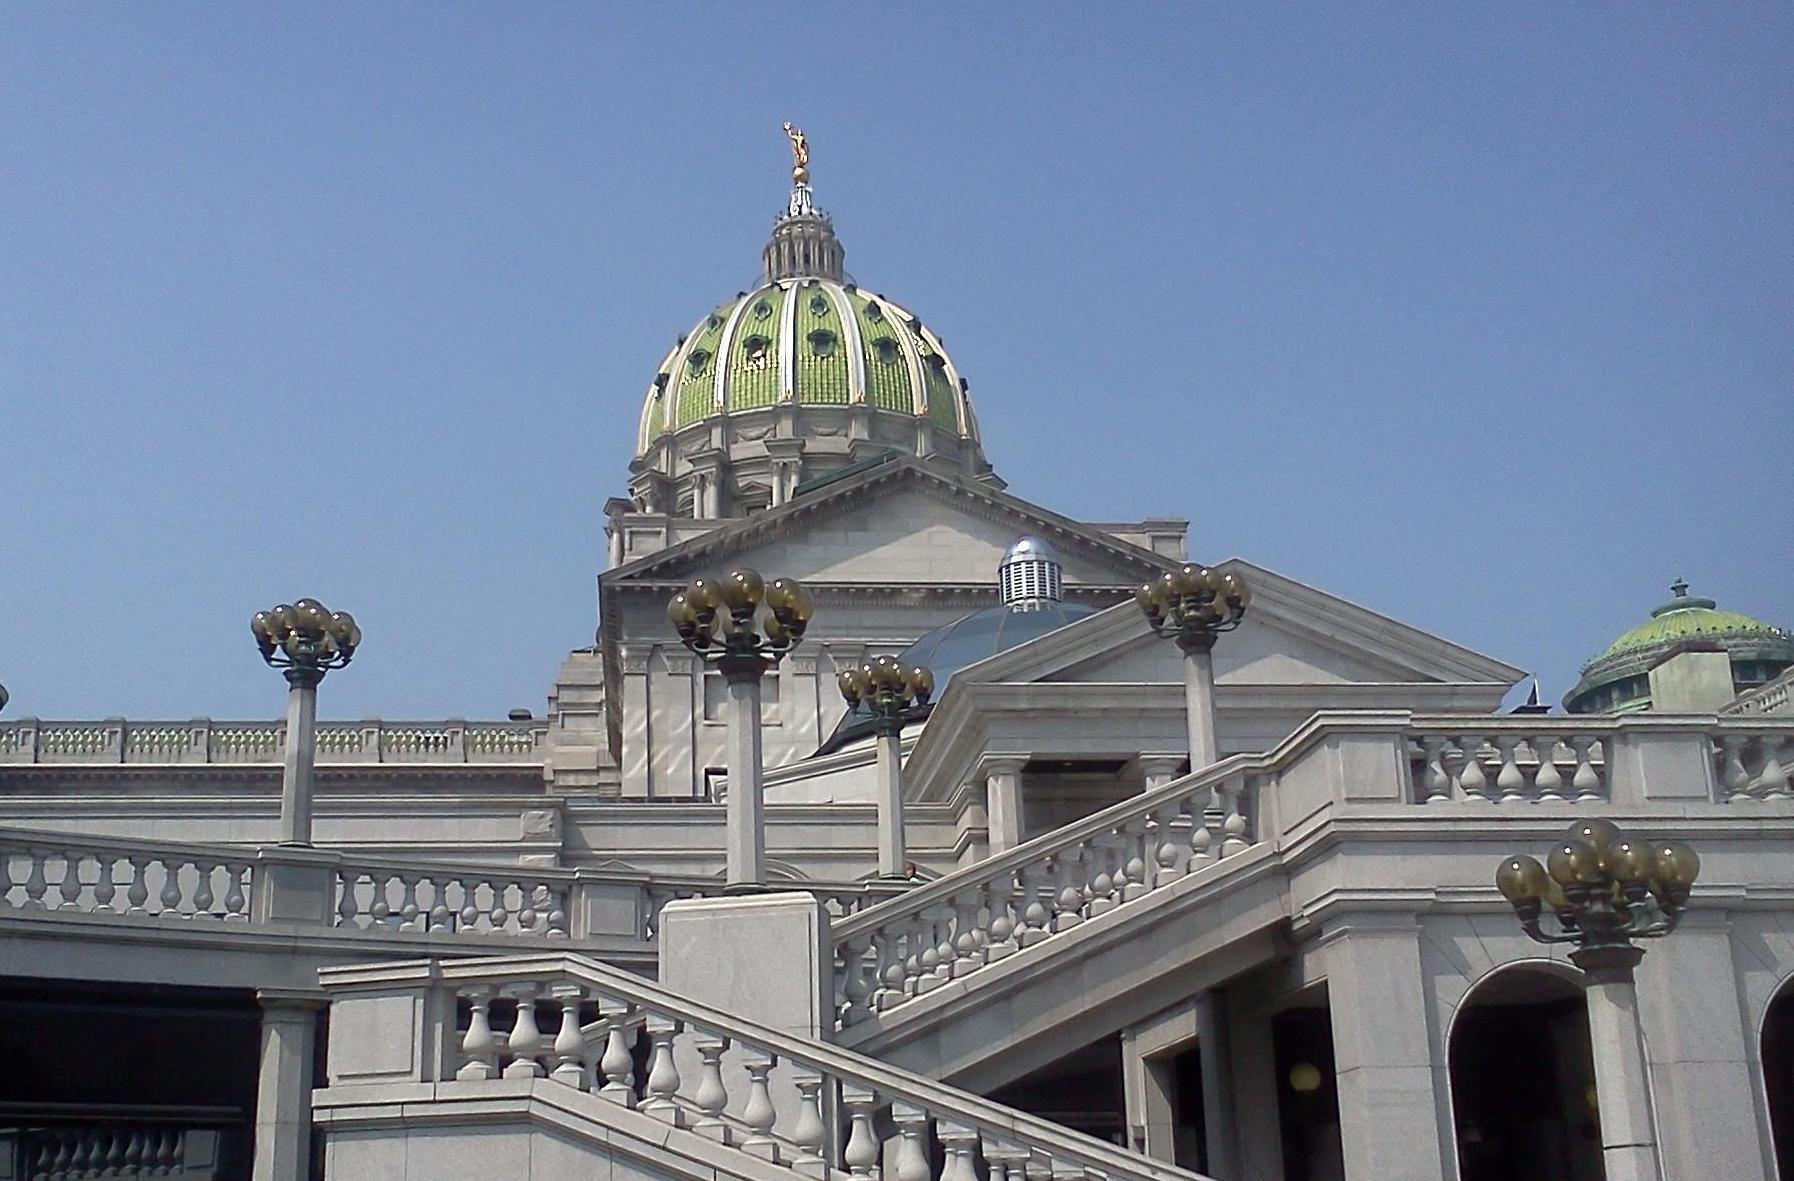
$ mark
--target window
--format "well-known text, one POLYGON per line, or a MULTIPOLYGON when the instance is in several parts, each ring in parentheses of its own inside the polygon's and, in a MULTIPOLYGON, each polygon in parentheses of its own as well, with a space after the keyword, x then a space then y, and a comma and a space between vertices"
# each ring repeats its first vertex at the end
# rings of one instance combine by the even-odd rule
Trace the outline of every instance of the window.
POLYGON ((896 342, 888 337, 875 339, 872 343, 878 360, 886 364, 894 364, 898 361, 899 350, 896 342))
POLYGON ((826 358, 834 355, 837 339, 833 333, 825 329, 818 329, 809 334, 808 339, 814 356, 821 358, 826 358))
POLYGON ((829 311, 828 301, 822 294, 818 293, 811 296, 809 307, 811 314, 818 317, 825 317, 829 311))
POLYGON ((697 348, 689 355, 687 362, 690 374, 696 376, 703 373, 710 358, 710 354, 702 348, 697 348))
POLYGON ((756 302, 752 312, 753 315, 756 320, 764 320, 772 314, 772 309, 770 305, 766 300, 763 299, 756 302))
POLYGON ((743 347, 748 367, 754 369, 765 369, 770 363, 770 341, 764 336, 754 335, 748 337, 744 342, 743 347))

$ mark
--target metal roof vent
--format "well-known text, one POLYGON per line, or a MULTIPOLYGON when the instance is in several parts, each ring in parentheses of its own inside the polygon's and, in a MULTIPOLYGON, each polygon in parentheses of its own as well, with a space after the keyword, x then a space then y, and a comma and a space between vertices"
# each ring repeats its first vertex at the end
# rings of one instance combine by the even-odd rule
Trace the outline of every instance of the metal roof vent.
POLYGON ((998 566, 1001 601, 1013 611, 1037 610, 1047 605, 1060 602, 1063 596, 1062 565, 1056 552, 1050 544, 1037 537, 1026 535, 1011 543, 998 566))

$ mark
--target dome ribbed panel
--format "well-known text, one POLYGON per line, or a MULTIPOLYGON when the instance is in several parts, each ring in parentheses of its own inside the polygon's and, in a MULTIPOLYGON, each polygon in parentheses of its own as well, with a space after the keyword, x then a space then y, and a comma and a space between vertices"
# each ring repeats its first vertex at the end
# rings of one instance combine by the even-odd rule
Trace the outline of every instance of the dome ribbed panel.
POLYGON ((774 405, 780 396, 778 359, 783 305, 788 294, 775 285, 759 289, 745 298, 735 332, 729 346, 727 389, 729 410, 743 410, 774 405))
POLYGON ((812 404, 847 404, 850 398, 850 380, 847 350, 848 338, 841 321, 838 303, 822 283, 806 283, 793 291, 790 297, 796 301, 795 330, 796 402, 812 404), (817 354, 817 333, 827 333, 832 340, 832 350, 825 356, 817 354))
POLYGON ((856 292, 854 298, 857 319, 862 337, 866 376, 866 402, 874 408, 913 415, 916 409, 905 346, 907 330, 899 318, 901 312, 882 301, 856 292), (875 303, 883 314, 876 319, 868 310, 875 303), (890 341, 890 348, 881 350, 880 341, 890 341))
POLYGON ((674 429, 707 419, 712 413, 718 360, 716 356, 729 313, 735 300, 720 307, 694 329, 693 336, 679 355, 672 380, 678 390, 673 425, 674 429), (694 368, 692 361, 701 352, 706 356, 701 368, 694 368))
POLYGON ((926 394, 928 418, 957 433, 960 429, 959 415, 957 405, 958 391, 955 383, 947 368, 947 359, 938 342, 926 330, 916 331, 926 394))

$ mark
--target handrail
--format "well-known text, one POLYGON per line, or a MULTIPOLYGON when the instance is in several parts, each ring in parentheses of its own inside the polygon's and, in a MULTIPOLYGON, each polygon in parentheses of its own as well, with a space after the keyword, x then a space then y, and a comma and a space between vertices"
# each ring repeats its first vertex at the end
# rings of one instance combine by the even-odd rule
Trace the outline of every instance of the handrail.
MULTIPOLYGON (((988 1155, 997 1144, 1016 1143, 1111 1178, 1195 1181, 1201 1176, 1152 1159, 825 1042, 795 1037, 673 993, 648 980, 576 953, 549 955, 486 957, 444 961, 415 961, 320 970, 320 983, 338 1005, 359 990, 388 993, 396 985, 470 987, 527 997, 533 1011, 536 996, 551 995, 542 985, 584 986, 603 1006, 620 1000, 634 1012, 611 1020, 648 1021, 657 1056, 647 1086, 654 1092, 663 1049, 668 1070, 674 1061, 671 1039, 684 1031, 724 1039, 738 1051, 774 1055, 781 1062, 942 1120, 944 1125, 964 1125, 982 1136, 988 1155)), ((562 1037, 539 1034, 540 1053, 551 1058, 564 1052, 562 1037)), ((587 1076, 585 1067, 566 1076, 575 1085, 587 1076)), ((520 1037, 513 1031, 507 1046, 518 1047, 520 1037)), ((526 1055, 534 1048, 526 1041, 522 1048, 526 1055)), ((684 1086, 674 1075, 673 1090, 684 1086)))

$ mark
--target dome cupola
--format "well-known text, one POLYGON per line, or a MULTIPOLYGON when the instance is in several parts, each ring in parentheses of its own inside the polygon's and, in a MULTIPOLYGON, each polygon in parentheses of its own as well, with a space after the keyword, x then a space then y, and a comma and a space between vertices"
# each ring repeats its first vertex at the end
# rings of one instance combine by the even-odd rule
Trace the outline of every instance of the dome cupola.
POLYGON ((1735 611, 1719 609, 1714 599, 1690 596, 1688 583, 1678 579, 1671 587, 1671 598, 1654 609, 1649 619, 1625 632, 1582 668, 1579 683, 1564 697, 1564 707, 1569 713, 1632 712, 1651 708, 1650 669, 1677 651, 1691 648, 1724 651, 1730 659, 1734 690, 1740 693, 1770 680, 1794 664, 1794 633, 1735 611))
POLYGON ((809 147, 803 133, 787 125, 794 158, 792 193, 763 252, 761 284, 720 304, 691 327, 665 355, 646 393, 630 484, 639 511, 703 518, 737 517, 789 499, 798 485, 874 455, 896 450, 1000 486, 984 458, 966 384, 937 334, 904 305, 862 289, 844 270, 845 254, 828 215, 816 208, 809 182, 809 147))

